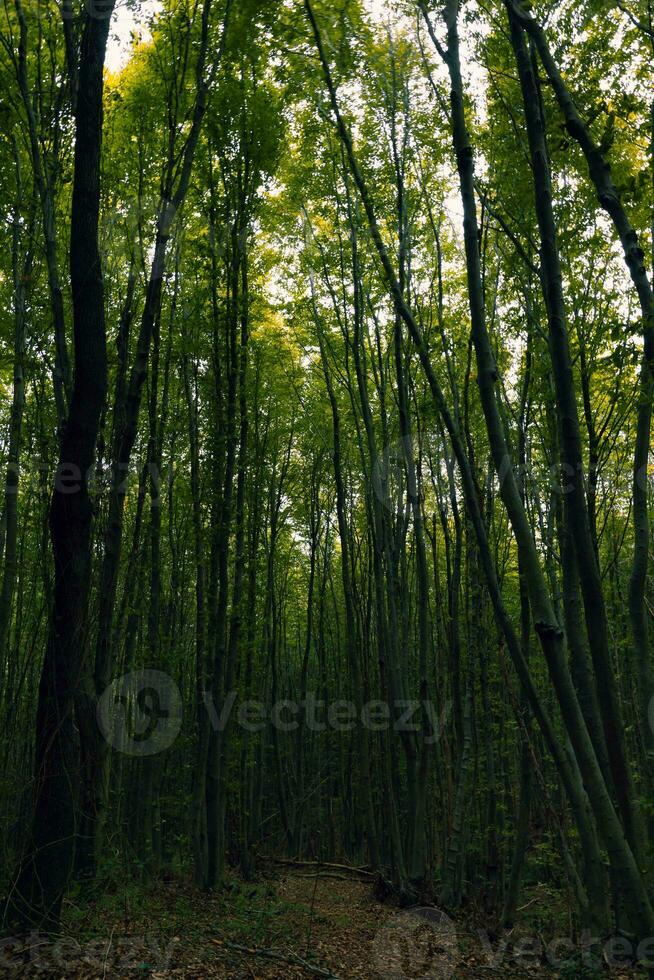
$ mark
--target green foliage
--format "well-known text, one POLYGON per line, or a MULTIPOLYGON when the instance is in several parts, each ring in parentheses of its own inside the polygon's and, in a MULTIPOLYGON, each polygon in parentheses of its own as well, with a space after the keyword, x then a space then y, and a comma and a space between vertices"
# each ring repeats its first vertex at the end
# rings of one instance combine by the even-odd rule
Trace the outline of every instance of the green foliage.
MULTIPOLYGON (((208 60, 198 89, 202 4, 164 0, 121 70, 105 77, 99 242, 105 291, 109 378, 93 478, 92 580, 71 704, 74 750, 81 748, 83 697, 97 699, 96 653, 108 641, 111 678, 145 667, 166 671, 179 689, 184 715, 182 733, 163 757, 112 756, 103 791, 104 836, 94 903, 76 882, 64 915, 71 930, 90 937, 119 915, 194 932, 197 892, 158 899, 159 873, 196 874, 213 890, 235 940, 256 943, 299 938, 314 908, 283 901, 261 884, 234 880, 232 865, 251 878, 262 852, 374 865, 384 887, 405 897, 447 886, 454 903, 483 901, 497 920, 517 859, 528 925, 556 933, 581 914, 573 873, 587 874, 581 839, 547 741, 527 711, 488 588, 453 447, 424 372, 426 360, 442 390, 471 470, 503 602, 526 655, 533 685, 567 754, 570 735, 540 647, 543 631, 525 591, 525 549, 517 546, 481 400, 471 334, 471 275, 464 243, 457 161, 452 151, 450 79, 438 51, 447 30, 440 7, 429 4, 436 47, 413 5, 394 4, 388 18, 360 0, 318 3, 315 9, 341 115, 367 195, 357 185, 302 4, 233 0, 220 64, 224 4, 211 5, 208 60), (416 700, 435 706, 442 728, 425 752, 426 713, 413 733, 312 728, 302 703, 311 693, 325 703, 416 700), (266 710, 285 699, 298 704, 299 728, 282 732, 267 717, 255 732, 236 721, 216 734, 205 729, 206 694, 220 706, 229 692, 266 710), (188 145, 200 94, 206 105, 186 197, 166 232, 166 259, 150 269, 188 145), (135 387, 144 379, 126 493, 117 506, 111 478, 135 387), (423 344, 419 353, 382 269, 372 215, 423 344), (106 637, 99 624, 114 556, 117 582, 106 637), (148 298, 160 283, 151 338, 139 339, 148 298), (218 849, 216 880, 207 881, 206 836, 218 849), (520 856, 520 801, 531 794, 520 856), (425 789, 420 826, 412 823, 420 788, 425 789), (521 779, 525 738, 532 783, 521 779)), ((21 30, 16 4, 6 7, 0 29, 0 197, 0 445, 7 489, 2 508, 0 601, 8 627, 0 638, 2 806, 5 884, 28 841, 36 711, 54 594, 48 531, 49 489, 62 431, 53 394, 60 383, 54 311, 61 296, 66 349, 75 350, 68 258, 75 128, 72 91, 58 9, 46 0, 21 30), (12 472, 19 468, 14 558, 10 553, 12 472)), ((534 50, 552 178, 553 211, 581 448, 586 512, 609 624, 608 646, 638 807, 652 817, 652 756, 644 705, 651 640, 639 654, 629 608, 639 543, 651 559, 648 487, 645 526, 634 527, 634 449, 640 409, 641 309, 609 217, 600 209, 584 156, 534 50)), ((561 490, 566 465, 560 437, 569 420, 557 402, 534 186, 524 107, 503 4, 468 4, 460 10, 465 115, 474 163, 483 306, 508 465, 517 470, 535 564, 559 622, 571 633, 562 557, 569 530, 561 490)), ((652 61, 645 0, 629 3, 633 18, 604 0, 534 5, 580 114, 604 157, 646 256, 652 249, 652 61)), ((578 604, 581 658, 595 688, 591 610, 578 604)), ((640 604, 651 632, 652 582, 647 574, 640 604)), ((573 960, 562 975, 592 976, 573 960)))

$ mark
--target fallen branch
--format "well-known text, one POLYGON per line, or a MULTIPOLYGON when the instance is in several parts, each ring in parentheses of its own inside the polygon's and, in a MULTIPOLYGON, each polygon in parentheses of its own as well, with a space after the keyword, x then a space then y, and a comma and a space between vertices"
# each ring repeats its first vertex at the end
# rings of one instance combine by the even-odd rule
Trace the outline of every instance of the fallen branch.
POLYGON ((333 879, 351 882, 353 880, 351 876, 328 870, 320 870, 315 872, 299 873, 295 875, 295 877, 305 879, 333 879))
POLYGON ((328 971, 309 962, 297 954, 293 953, 285 954, 279 953, 271 949, 248 947, 225 940, 214 940, 215 943, 229 949, 244 955, 254 956, 299 966, 306 970, 314 975, 326 978, 326 980, 340 980, 337 976, 328 971))
POLYGON ((331 862, 311 861, 292 859, 286 859, 274 857, 268 858, 278 864, 300 867, 311 867, 331 869, 359 874, 366 877, 374 879, 378 876, 367 868, 363 868, 331 862))

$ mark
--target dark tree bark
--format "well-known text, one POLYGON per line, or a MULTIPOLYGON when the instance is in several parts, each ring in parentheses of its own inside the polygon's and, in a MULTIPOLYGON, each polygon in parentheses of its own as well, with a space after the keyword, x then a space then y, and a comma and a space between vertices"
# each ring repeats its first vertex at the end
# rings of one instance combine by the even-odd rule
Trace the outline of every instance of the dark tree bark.
POLYGON ((73 721, 73 710, 83 668, 87 638, 87 607, 91 568, 91 532, 93 509, 88 486, 107 388, 107 370, 103 280, 98 242, 103 104, 103 69, 113 0, 107 0, 85 14, 79 61, 80 92, 76 114, 75 160, 71 218, 70 265, 73 306, 75 369, 69 413, 61 438, 59 464, 50 506, 50 527, 55 569, 53 610, 40 683, 36 727, 34 816, 28 853, 24 856, 12 897, 14 912, 22 925, 56 928, 63 898, 73 867, 75 848, 78 747, 73 721))
MULTIPOLYGON (((125 499, 132 454, 137 437, 143 388, 147 376, 152 338, 160 311, 169 244, 175 218, 183 205, 188 191, 197 147, 206 110, 211 82, 222 60, 231 0, 227 0, 220 43, 208 79, 206 69, 209 44, 209 25, 212 0, 204 0, 200 13, 200 42, 195 71, 195 99, 191 116, 191 127, 177 159, 174 154, 174 140, 165 166, 157 217, 155 241, 132 367, 122 401, 116 404, 120 414, 116 421, 115 454, 112 460, 109 513, 105 535, 105 548, 101 570, 99 615, 94 664, 90 665, 77 711, 79 723, 86 735, 83 745, 83 808, 86 824, 86 845, 79 870, 86 879, 92 880, 96 872, 96 856, 101 847, 109 761, 108 751, 95 723, 97 700, 109 684, 115 652, 113 644, 115 607, 122 542, 125 499)), ((174 128, 176 123, 171 115, 169 124, 174 128)))

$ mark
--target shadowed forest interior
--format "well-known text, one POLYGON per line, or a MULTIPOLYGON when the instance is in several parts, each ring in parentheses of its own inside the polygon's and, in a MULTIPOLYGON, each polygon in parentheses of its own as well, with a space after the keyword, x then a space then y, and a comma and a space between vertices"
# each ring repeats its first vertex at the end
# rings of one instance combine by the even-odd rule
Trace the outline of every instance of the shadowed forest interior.
POLYGON ((179 976, 472 977, 471 922, 491 936, 538 937, 527 964, 499 965, 499 974, 592 977, 612 968, 654 974, 654 707, 651 435, 654 359, 654 8, 651 0, 396 0, 167 0, 126 8, 105 0, 7 0, 0 15, 0 516, 0 889, 7 975, 37 975, 22 936, 37 935, 51 954, 61 937, 110 938, 104 965, 86 974, 75 959, 39 976, 179 976), (176 964, 125 967, 107 959, 113 938, 155 925, 183 947, 176 964), (548 961, 544 945, 556 939, 567 952, 548 961), (183 944, 201 918, 193 953, 183 944))

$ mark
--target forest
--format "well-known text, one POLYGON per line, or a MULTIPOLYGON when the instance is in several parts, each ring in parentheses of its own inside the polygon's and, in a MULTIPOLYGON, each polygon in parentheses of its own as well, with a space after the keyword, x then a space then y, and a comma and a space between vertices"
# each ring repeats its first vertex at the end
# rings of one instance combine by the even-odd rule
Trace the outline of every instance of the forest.
POLYGON ((5 0, 0 16, 0 958, 0 976, 69 978, 176 977, 417 978, 654 976, 654 602, 651 439, 654 378, 654 2, 645 0, 147 0, 5 0))

